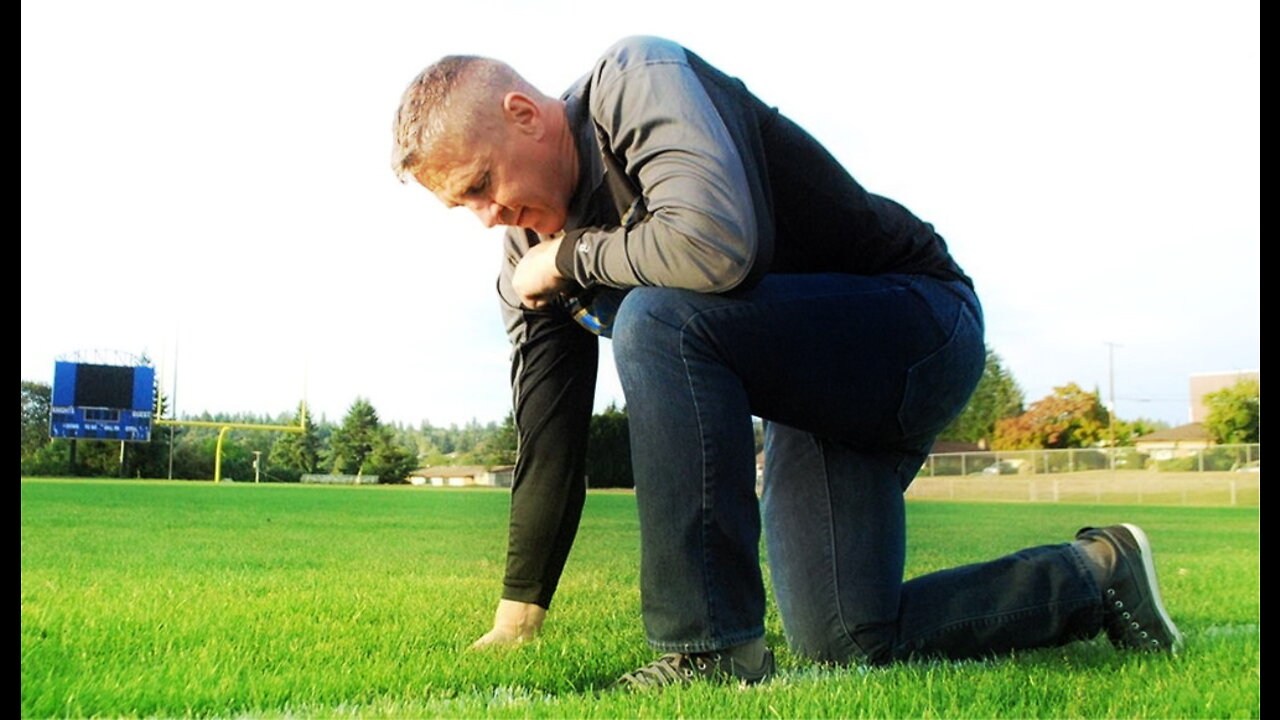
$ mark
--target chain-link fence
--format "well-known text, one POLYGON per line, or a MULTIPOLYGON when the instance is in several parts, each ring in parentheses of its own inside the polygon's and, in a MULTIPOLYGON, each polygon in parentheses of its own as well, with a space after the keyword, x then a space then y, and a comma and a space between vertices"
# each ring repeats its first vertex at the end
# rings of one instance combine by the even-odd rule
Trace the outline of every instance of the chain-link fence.
POLYGON ((1260 445, 1215 445, 1183 457, 1157 458, 1132 448, 970 452, 932 454, 907 492, 907 498, 986 501, 1114 503, 1132 504, 1260 506, 1260 445))
POLYGON ((1258 471, 1260 463, 1260 444, 1233 444, 1212 446, 1175 457, 1160 457, 1154 453, 1144 453, 1133 447, 1053 449, 1010 451, 990 451, 931 454, 919 474, 922 477, 986 475, 1029 475, 1071 473, 1094 470, 1127 471, 1182 472, 1258 471))

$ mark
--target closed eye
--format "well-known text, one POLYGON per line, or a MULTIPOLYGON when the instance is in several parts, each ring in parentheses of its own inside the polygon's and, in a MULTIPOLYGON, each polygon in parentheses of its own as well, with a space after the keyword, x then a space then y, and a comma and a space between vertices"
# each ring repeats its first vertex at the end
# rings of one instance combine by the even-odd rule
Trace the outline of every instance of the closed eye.
POLYGON ((488 189, 490 181, 490 174, 487 170, 478 181, 474 183, 465 191, 465 195, 469 197, 475 197, 480 195, 488 189))

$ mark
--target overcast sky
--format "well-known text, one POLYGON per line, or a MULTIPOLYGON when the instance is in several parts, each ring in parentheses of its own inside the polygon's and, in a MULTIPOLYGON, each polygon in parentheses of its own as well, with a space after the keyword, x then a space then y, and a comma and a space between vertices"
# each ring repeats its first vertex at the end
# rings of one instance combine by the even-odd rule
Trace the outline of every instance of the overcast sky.
MULTIPOLYGON (((564 91, 615 39, 632 34, 660 35, 682 42, 816 134, 868 190, 893 198, 936 226, 976 284, 986 312, 989 342, 1032 402, 1070 381, 1115 396, 1119 417, 1187 422, 1190 374, 1259 368, 1259 6, 1253 2, 784 2, 457 2, 226 0, 218 3, 42 0, 22 3, 21 379, 51 382, 55 358, 100 348, 150 356, 179 412, 290 412, 305 395, 314 413, 338 422, 358 395, 369 399, 385 421, 440 424, 501 421, 510 405, 508 351, 494 292, 501 240, 464 210, 447 211, 421 187, 400 184, 389 169, 390 125, 401 91, 420 69, 446 53, 482 54, 505 59, 548 94, 564 91)), ((623 399, 605 343, 596 407, 623 399)))

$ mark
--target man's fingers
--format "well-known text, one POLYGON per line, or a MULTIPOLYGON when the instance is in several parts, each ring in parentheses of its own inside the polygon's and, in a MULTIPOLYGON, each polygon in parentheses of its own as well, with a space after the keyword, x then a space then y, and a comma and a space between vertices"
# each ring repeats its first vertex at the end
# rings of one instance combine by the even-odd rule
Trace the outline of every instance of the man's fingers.
POLYGON ((491 630, 473 643, 470 647, 471 650, 478 650, 493 647, 507 647, 522 644, 527 639, 518 635, 513 635, 496 628, 491 630))

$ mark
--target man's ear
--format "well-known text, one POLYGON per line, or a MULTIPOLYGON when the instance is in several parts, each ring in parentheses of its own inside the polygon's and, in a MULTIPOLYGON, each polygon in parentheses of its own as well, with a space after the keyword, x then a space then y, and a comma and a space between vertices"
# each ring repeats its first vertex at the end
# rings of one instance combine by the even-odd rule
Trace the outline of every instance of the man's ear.
POLYGON ((535 138, 541 136, 543 129, 543 119, 540 106, 534 99, 523 93, 517 91, 507 92, 503 99, 503 111, 505 120, 522 132, 535 135, 535 138))

